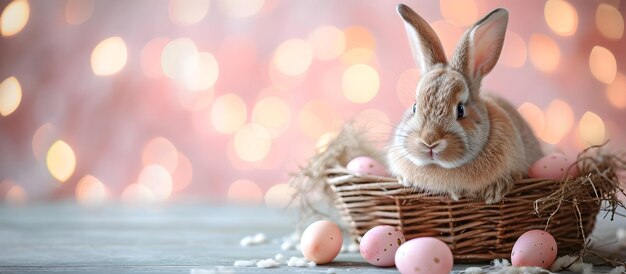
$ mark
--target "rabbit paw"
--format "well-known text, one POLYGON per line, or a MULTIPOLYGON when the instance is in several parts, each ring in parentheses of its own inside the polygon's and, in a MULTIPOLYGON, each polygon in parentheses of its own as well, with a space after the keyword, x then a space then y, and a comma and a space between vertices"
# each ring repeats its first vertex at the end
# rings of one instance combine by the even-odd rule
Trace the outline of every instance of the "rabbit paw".
POLYGON ((405 178, 401 176, 397 176, 396 178, 401 185, 405 187, 410 187, 412 186, 410 182, 408 182, 405 178))
POLYGON ((454 201, 459 201, 460 196, 458 192, 453 191, 449 191, 451 192, 448 192, 449 198, 453 200, 454 201))
POLYGON ((513 185, 513 181, 509 178, 504 178, 506 179, 501 179, 491 184, 484 189, 483 196, 485 200, 486 204, 495 204, 501 202, 504 197, 511 189, 513 185))

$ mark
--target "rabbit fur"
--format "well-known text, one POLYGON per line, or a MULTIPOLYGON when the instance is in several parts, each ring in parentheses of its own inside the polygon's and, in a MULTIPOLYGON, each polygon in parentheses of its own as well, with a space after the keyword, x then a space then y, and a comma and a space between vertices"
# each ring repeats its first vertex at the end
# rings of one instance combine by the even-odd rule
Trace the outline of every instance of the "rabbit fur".
POLYGON ((481 79, 495 67, 503 46, 508 20, 508 11, 501 8, 494 10, 478 21, 464 33, 449 63, 446 59, 440 40, 427 22, 407 6, 400 4, 397 10, 403 20, 414 58, 421 72, 421 78, 416 88, 415 105, 405 112, 391 139, 391 143, 385 150, 387 164, 391 173, 398 178, 401 184, 435 194, 446 194, 454 200, 464 197, 483 200, 488 204, 500 202, 516 181, 526 174, 529 166, 542 155, 539 143, 530 128, 514 107, 504 99, 481 91, 481 79))

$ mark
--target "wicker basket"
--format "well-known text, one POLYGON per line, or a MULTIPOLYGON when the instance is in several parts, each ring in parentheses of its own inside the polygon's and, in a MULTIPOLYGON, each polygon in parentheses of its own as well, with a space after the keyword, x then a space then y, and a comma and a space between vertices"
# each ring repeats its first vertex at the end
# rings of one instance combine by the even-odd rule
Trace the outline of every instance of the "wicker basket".
POLYGON ((399 227, 403 230, 406 239, 427 236, 437 237, 449 245, 454 255, 455 262, 479 262, 502 258, 509 258, 514 243, 521 234, 534 229, 548 230, 557 240, 559 255, 580 253, 588 243, 587 237, 592 231, 599 211, 604 210, 611 215, 619 207, 625 207, 616 196, 624 192, 616 175, 616 170, 626 170, 626 152, 618 155, 597 147, 588 148, 579 155, 576 164, 581 173, 578 177, 565 180, 537 179, 524 179, 517 181, 514 187, 499 204, 488 205, 483 202, 466 199, 454 201, 445 196, 429 195, 400 185, 395 178, 372 176, 360 176, 346 169, 347 162, 357 156, 368 155, 376 158, 377 152, 363 134, 348 123, 325 150, 313 156, 305 167, 293 177, 290 183, 300 201, 301 223, 323 211, 316 209, 321 205, 334 204, 349 233, 357 242, 372 227, 385 224, 399 227))
POLYGON ((563 205, 555 212, 557 205, 545 207, 540 212, 536 212, 535 201, 545 197, 547 193, 553 193, 559 189, 558 181, 551 180, 526 179, 519 181, 503 202, 487 206, 484 202, 465 199, 454 201, 446 197, 436 196, 416 192, 412 189, 402 187, 395 178, 372 176, 359 176, 338 165, 327 169, 327 182, 337 196, 336 205, 343 219, 348 225, 351 234, 359 241, 363 234, 373 227, 382 224, 400 227, 404 232, 406 239, 428 236, 437 237, 448 244, 454 255, 455 262, 476 262, 509 257, 514 243, 521 234, 532 229, 547 229, 557 240, 560 255, 580 251, 585 243, 584 239, 593 230, 595 219, 600 207, 597 201, 578 203, 576 207, 563 205), (579 224, 577 216, 581 217, 579 224))

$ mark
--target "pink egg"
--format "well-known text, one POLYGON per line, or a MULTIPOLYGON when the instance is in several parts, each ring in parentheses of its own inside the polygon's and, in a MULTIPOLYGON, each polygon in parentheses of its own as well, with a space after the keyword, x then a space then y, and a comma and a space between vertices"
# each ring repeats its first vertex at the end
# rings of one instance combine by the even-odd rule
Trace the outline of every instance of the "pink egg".
POLYGON ((366 156, 360 156, 351 160, 347 165, 347 169, 358 174, 363 175, 386 176, 389 175, 384 166, 374 159, 370 157, 366 156))
POLYGON ((362 238, 359 247, 361 256, 369 263, 376 266, 390 266, 394 265, 394 261, 396 250, 406 241, 401 231, 396 227, 385 225, 380 225, 369 230, 362 238))
POLYGON ((317 264, 325 264, 331 262, 339 253, 343 243, 342 233, 339 227, 333 222, 325 220, 317 221, 308 226, 304 231, 301 237, 300 248, 305 258, 317 264))
MULTIPOLYGON (((575 162, 575 159, 571 160, 568 157, 561 153, 551 153, 539 159, 534 163, 531 166, 529 170, 529 176, 532 178, 542 178, 558 180, 563 179, 564 176, 569 167, 575 162)), ((579 171, 577 166, 573 166, 569 173, 569 177, 575 177, 578 175, 579 171)))
POLYGON ((514 244, 511 255, 511 261, 513 266, 530 266, 541 267, 546 269, 550 267, 556 259, 557 253, 557 244, 553 236, 548 232, 541 230, 531 230, 521 235, 514 244))
POLYGON ((396 252, 395 259, 395 264, 399 271, 404 274, 409 273, 449 274, 453 266, 453 256, 449 247, 439 239, 431 237, 423 237, 410 240, 400 246, 396 252))

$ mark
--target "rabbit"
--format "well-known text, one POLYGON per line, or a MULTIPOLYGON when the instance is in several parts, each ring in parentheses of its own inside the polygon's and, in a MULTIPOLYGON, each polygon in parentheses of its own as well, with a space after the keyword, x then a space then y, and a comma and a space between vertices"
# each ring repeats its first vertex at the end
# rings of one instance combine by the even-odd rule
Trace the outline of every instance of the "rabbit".
POLYGON ((449 64, 446 59, 440 40, 427 22, 406 5, 400 4, 396 9, 403 20, 414 58, 421 72, 421 78, 416 88, 415 103, 411 109, 407 109, 395 130, 385 152, 386 161, 390 172, 404 187, 411 187, 433 194, 446 194, 455 201, 464 196, 476 200, 483 200, 488 204, 500 203, 516 181, 524 176, 532 163, 543 155, 538 141, 531 129, 514 107, 504 99, 481 91, 481 81, 494 67, 502 50, 508 19, 508 10, 501 8, 495 9, 477 22, 464 33, 449 64))

